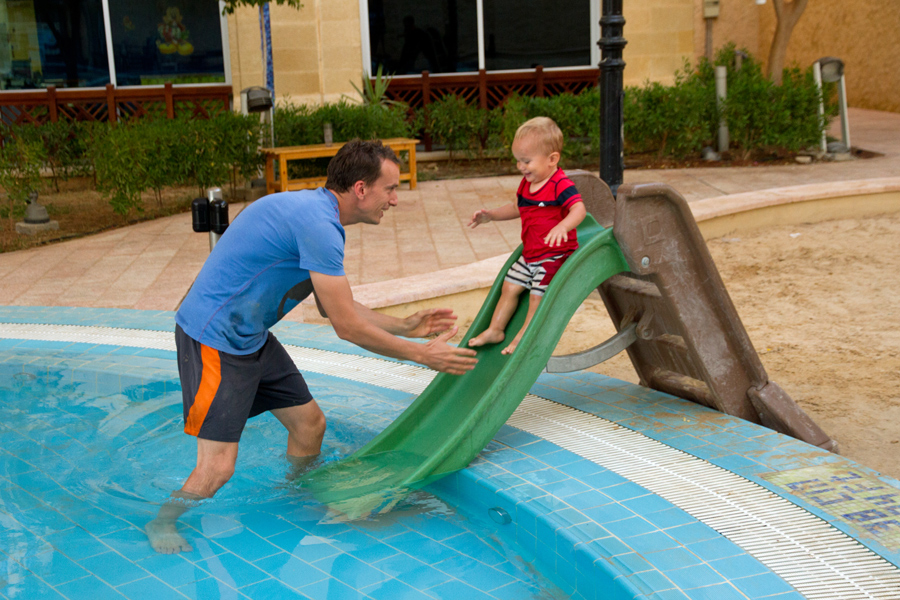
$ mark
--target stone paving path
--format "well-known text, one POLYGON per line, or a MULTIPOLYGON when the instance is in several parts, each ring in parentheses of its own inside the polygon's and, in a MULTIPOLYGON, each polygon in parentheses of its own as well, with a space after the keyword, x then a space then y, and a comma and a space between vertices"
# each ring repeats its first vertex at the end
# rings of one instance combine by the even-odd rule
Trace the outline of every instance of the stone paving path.
MULTIPOLYGON (((183 214, 50 246, 0 255, 0 305, 107 307, 158 310, 174 310, 190 286, 208 254, 208 237, 192 232, 190 214, 183 214)), ((496 177, 422 182, 415 191, 400 189, 400 205, 387 213, 379 226, 355 225, 348 227, 345 268, 352 285, 378 282, 460 266, 509 252, 519 244, 519 222, 490 223, 472 230, 465 226, 477 208, 497 206, 513 199, 519 176, 496 177)), ((666 182, 692 201, 766 189, 827 182, 900 177, 900 114, 850 109, 851 140, 856 147, 884 154, 877 158, 836 163, 738 168, 715 168, 625 171, 625 183, 666 182)), ((233 218, 241 207, 232 207, 233 218)))

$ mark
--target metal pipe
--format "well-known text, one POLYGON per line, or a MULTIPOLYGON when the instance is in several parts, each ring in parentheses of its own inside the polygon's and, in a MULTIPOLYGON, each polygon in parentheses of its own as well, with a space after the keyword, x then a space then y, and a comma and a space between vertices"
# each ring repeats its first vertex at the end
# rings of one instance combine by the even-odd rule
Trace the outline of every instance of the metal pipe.
POLYGON ((729 132, 724 110, 727 93, 727 68, 724 66, 715 66, 715 82, 717 105, 719 113, 718 142, 718 152, 723 153, 729 151, 729 132))
POLYGON ((602 15, 600 20, 601 37, 598 43, 601 53, 599 83, 601 98, 600 133, 600 177, 610 188, 614 195, 623 181, 624 163, 624 114, 623 71, 626 63, 622 60, 622 51, 627 42, 622 35, 625 22, 622 12, 622 0, 602 0, 602 15))
POLYGON ((842 134, 842 140, 847 152, 850 152, 851 147, 848 114, 848 109, 846 92, 845 79, 843 72, 840 77, 839 85, 838 89, 839 93, 839 98, 841 122, 842 134))
POLYGON ((819 98, 818 109, 819 126, 821 130, 821 149, 823 154, 827 153, 827 137, 825 129, 824 100, 824 94, 822 82, 821 66, 819 62, 816 60, 813 64, 813 70, 814 80, 816 84, 819 98))

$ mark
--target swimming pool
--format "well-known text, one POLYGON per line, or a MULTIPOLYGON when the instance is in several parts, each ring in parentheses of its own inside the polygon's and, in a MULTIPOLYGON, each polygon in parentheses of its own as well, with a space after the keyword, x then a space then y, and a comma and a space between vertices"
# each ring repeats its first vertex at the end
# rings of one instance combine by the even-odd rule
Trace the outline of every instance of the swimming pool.
MULTIPOLYGON (((890 505, 900 505, 900 484, 848 460, 703 407, 592 373, 542 376, 510 420, 469 467, 435 483, 388 516, 357 524, 339 523, 284 480, 283 433, 259 420, 242 447, 235 478, 214 500, 188 512, 183 523, 195 552, 166 558, 152 553, 140 528, 193 465, 193 443, 182 435, 172 339, 172 314, 111 309, 0 308, 0 364, 24 374, 0 379, 1 386, 39 389, 38 378, 58 371, 49 379, 92 423, 52 428, 39 448, 16 437, 0 439, 0 595, 19 597, 94 597, 415 598, 568 597, 594 599, 642 598, 692 600, 833 598, 837 589, 871 599, 900 597, 900 538, 891 527, 890 505), (43 492, 62 498, 70 509, 75 495, 19 457, 19 443, 49 460, 48 471, 79 468, 86 479, 71 484, 93 503, 69 513, 34 503, 43 492), (101 451, 93 466, 72 461, 91 427, 114 440, 122 450, 101 451), (188 454, 162 458, 156 452, 170 441, 188 454), (448 529, 451 515, 465 523, 464 532, 448 529), (102 530, 110 515, 119 521, 113 531, 102 530), (111 484, 110 473, 131 486, 111 484), (495 580, 496 571, 516 580, 495 580)), ((352 450, 377 432, 431 380, 430 371, 379 358, 335 338, 329 327, 282 323, 276 332, 313 386, 334 427, 328 438, 328 459, 352 450)), ((10 412, 0 403, 0 433, 30 437, 46 419, 27 416, 54 410, 46 395, 37 394, 33 413, 10 412)))
MULTIPOLYGON (((54 351, 21 349, 0 353, 0 402, 3 406, 0 506, 4 526, 0 541, 6 555, 3 594, 10 598, 33 598, 52 590, 71 598, 95 598, 120 593, 128 598, 167 597, 226 598, 251 597, 393 598, 418 597, 562 598, 564 592, 542 576, 489 516, 450 503, 429 491, 414 492, 390 513, 346 523, 286 479, 291 467, 284 458, 284 429, 270 414, 251 420, 244 432, 236 475, 214 498, 187 512, 180 527, 195 550, 179 555, 157 555, 151 550, 141 529, 195 465, 195 443, 182 433, 180 384, 165 367, 166 358, 155 358, 133 348, 108 354, 76 347, 54 351)), ((325 462, 346 456, 373 437, 414 398, 408 394, 311 373, 307 378, 330 422, 322 449, 325 462)))

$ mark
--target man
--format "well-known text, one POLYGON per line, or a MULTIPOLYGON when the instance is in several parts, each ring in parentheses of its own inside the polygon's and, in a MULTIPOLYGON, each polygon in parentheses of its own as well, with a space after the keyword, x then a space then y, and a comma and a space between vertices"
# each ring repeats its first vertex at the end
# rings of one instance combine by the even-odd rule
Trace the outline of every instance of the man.
POLYGON ((452 326, 456 316, 448 309, 431 309, 400 319, 379 314, 355 302, 343 268, 344 226, 356 223, 379 224, 385 211, 397 204, 396 190, 399 185, 399 162, 392 150, 377 142, 352 141, 344 145, 329 164, 326 188, 268 195, 247 207, 217 243, 176 315, 176 342, 184 406, 185 432, 197 437, 197 465, 183 485, 145 528, 152 547, 163 554, 192 549, 177 531, 175 522, 192 503, 212 496, 233 476, 239 441, 246 420, 268 410, 288 429, 287 456, 294 461, 308 461, 319 453, 325 429, 325 418, 297 369, 269 328, 312 292, 322 315, 329 317, 337 336, 378 354, 416 362, 446 373, 462 374, 476 366, 475 351, 446 344, 458 329, 452 326), (444 331, 442 335, 424 345, 395 337, 421 337, 444 331))

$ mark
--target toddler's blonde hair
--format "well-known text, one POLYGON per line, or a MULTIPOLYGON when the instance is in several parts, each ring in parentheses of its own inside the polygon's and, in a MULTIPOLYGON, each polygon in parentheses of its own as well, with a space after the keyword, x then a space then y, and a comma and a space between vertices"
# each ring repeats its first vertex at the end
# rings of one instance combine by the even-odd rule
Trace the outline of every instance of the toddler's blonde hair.
POLYGON ((535 117, 522 124, 517 130, 513 141, 519 141, 527 137, 533 136, 542 151, 548 156, 554 152, 561 153, 563 148, 563 133, 555 122, 551 119, 547 117, 535 117))

